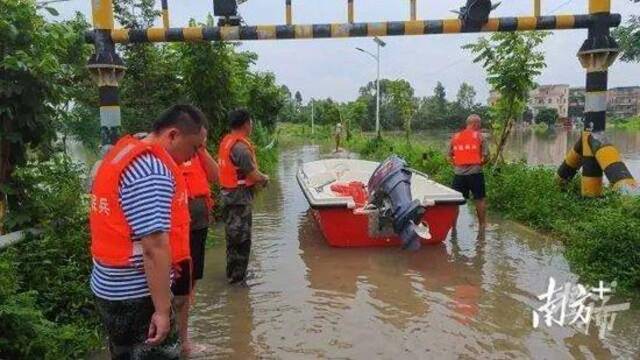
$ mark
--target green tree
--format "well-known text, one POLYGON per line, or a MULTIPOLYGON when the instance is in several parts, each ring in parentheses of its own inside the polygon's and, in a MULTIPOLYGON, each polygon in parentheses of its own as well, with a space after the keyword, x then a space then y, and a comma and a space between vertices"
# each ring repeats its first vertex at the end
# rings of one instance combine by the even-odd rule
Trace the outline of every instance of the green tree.
POLYGON ((389 83, 389 92, 391 99, 392 115, 401 122, 405 132, 406 141, 409 141, 411 130, 411 123, 417 108, 417 102, 414 97, 414 91, 410 84, 405 80, 397 80, 389 83))
MULTIPOLYGON (((175 103, 185 100, 183 91, 180 86, 181 82, 177 75, 178 63, 169 45, 145 44, 128 44, 119 46, 127 69, 119 87, 122 112, 122 123, 124 132, 129 133, 148 131, 156 117, 166 108, 175 103)), ((124 28, 139 29, 151 27, 161 13, 155 8, 155 0, 123 0, 114 2, 114 17, 124 28)))
POLYGON ((554 108, 541 108, 543 109, 539 109, 535 117, 535 123, 537 124, 544 123, 551 127, 555 125, 558 118, 558 111, 554 108))
POLYGON ((302 105, 303 99, 302 95, 301 95, 300 91, 296 91, 295 96, 295 101, 298 107, 302 105))
POLYGON ((438 81, 434 90, 433 100, 436 110, 442 113, 446 113, 448 102, 446 98, 446 91, 444 87, 440 81, 438 81))
MULTIPOLYGON (((253 79, 249 78, 248 69, 255 61, 257 57, 254 53, 235 53, 233 44, 222 42, 201 42, 191 43, 175 44, 172 49, 175 53, 179 77, 182 81, 183 92, 188 101, 201 108, 209 120, 209 139, 217 142, 227 128, 227 112, 241 105, 241 99, 248 96, 248 83, 253 79)), ((208 15, 203 25, 210 25, 214 23, 213 17, 208 15)), ((195 20, 191 20, 190 24, 196 26, 195 20)))
MULTIPOLYGON (((72 27, 65 23, 49 23, 39 14, 36 2, 29 0, 4 0, 0 9, 0 33, 3 37, 0 61, 0 185, 0 220, 7 209, 6 198, 11 195, 10 185, 13 172, 16 166, 26 163, 28 149, 48 148, 56 136, 56 131, 64 107, 69 103, 64 95, 71 92, 69 80, 73 67, 68 64, 70 50, 75 49, 82 35, 73 31, 72 27)), ((54 14, 56 10, 48 10, 54 14)))
POLYGON ((66 75, 61 80, 61 84, 64 91, 56 120, 55 129, 60 135, 65 149, 67 142, 67 138, 71 136, 85 144, 88 148, 97 150, 99 139, 99 121, 98 90, 86 67, 86 63, 92 51, 92 46, 86 43, 81 35, 91 26, 79 11, 73 18, 64 22, 71 32, 77 35, 65 52, 60 55, 59 61, 66 65, 66 75))
POLYGON ((450 105, 446 98, 446 91, 441 82, 437 82, 433 95, 419 100, 419 105, 416 117, 416 125, 422 129, 430 129, 448 127, 449 125, 447 122, 450 105))
POLYGON ((359 129, 364 129, 362 124, 368 124, 372 122, 372 120, 369 116, 368 109, 368 105, 366 99, 360 98, 356 100, 351 102, 346 105, 346 116, 348 117, 350 124, 356 124, 361 128, 359 129))
POLYGON ((617 28, 613 31, 613 35, 618 42, 622 52, 621 60, 628 62, 640 62, 640 16, 636 15, 631 15, 626 24, 617 28))
POLYGON ((514 121, 522 114, 526 107, 526 101, 530 90, 535 87, 534 78, 539 75, 545 66, 544 53, 536 48, 543 42, 548 33, 542 32, 525 32, 517 33, 496 33, 487 38, 480 38, 476 43, 464 45, 464 49, 471 50, 476 56, 473 62, 481 62, 487 74, 487 82, 501 95, 494 109, 492 127, 497 150, 492 160, 494 162, 502 158, 502 152, 513 126, 514 121))
MULTIPOLYGON (((380 121, 382 129, 394 130, 410 128, 410 123, 417 106, 417 101, 414 97, 414 91, 409 82, 401 79, 397 80, 380 79, 380 121)), ((363 131, 369 131, 373 129, 375 124, 376 108, 376 83, 373 81, 360 88, 358 102, 367 104, 367 117, 359 116, 360 125, 363 131)))
POLYGON ((460 87, 456 96, 456 104, 466 111, 470 111, 475 104, 475 98, 477 94, 474 87, 465 82, 463 82, 460 87))
MULTIPOLYGON (((392 116, 391 101, 391 97, 389 91, 390 84, 392 81, 388 79, 380 79, 379 83, 380 93, 380 125, 381 129, 398 129, 403 125, 400 121, 392 116)), ((364 86, 360 88, 360 94, 359 98, 367 102, 367 107, 370 119, 372 119, 371 123, 367 123, 361 124, 366 131, 373 130, 375 127, 376 111, 376 85, 375 81, 371 81, 364 86)))
POLYGON ((273 73, 258 73, 251 74, 247 90, 247 97, 244 103, 252 115, 253 119, 259 121, 270 130, 273 130, 276 124, 277 116, 280 111, 284 106, 286 98, 286 94, 276 85, 273 73))

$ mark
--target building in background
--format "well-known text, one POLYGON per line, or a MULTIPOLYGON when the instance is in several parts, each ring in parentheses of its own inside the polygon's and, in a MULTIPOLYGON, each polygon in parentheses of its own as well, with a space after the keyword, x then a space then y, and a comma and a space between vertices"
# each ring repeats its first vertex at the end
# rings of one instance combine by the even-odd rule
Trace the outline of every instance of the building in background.
POLYGON ((613 119, 628 118, 636 116, 640 116, 640 86, 631 86, 627 87, 615 87, 608 90, 607 113, 608 117, 613 119))
MULTIPOLYGON (((533 90, 531 90, 529 94, 528 107, 530 111, 530 116, 535 117, 537 115, 538 111, 544 108, 550 108, 556 110, 560 119, 568 118, 569 100, 569 92, 570 86, 565 84, 560 84, 558 85, 542 85, 533 90)), ((488 102, 490 106, 494 106, 500 97, 499 93, 491 90, 488 102)))
MULTIPOLYGON (((541 108, 549 108, 556 109, 560 119, 570 119, 572 123, 582 122, 584 117, 585 95, 585 87, 576 87, 572 88, 568 85, 564 84, 556 84, 554 85, 542 85, 531 91, 529 95, 528 106, 530 114, 534 117, 541 108)), ((626 87, 616 87, 608 90, 607 105, 607 117, 614 119, 627 118, 636 116, 640 116, 640 86, 630 86, 626 87)), ((491 90, 488 103, 491 107, 495 104, 501 96, 496 92, 491 90)))
POLYGON ((569 101, 568 116, 573 123, 579 122, 583 122, 584 118, 585 97, 586 91, 584 87, 579 87, 575 88, 570 88, 569 95, 569 101))
POLYGON ((532 110, 534 118, 537 115, 538 111, 544 108, 550 108, 556 110, 560 119, 568 118, 569 98, 569 94, 570 86, 565 84, 560 84, 556 85, 542 85, 533 90, 529 94, 528 106, 532 110))

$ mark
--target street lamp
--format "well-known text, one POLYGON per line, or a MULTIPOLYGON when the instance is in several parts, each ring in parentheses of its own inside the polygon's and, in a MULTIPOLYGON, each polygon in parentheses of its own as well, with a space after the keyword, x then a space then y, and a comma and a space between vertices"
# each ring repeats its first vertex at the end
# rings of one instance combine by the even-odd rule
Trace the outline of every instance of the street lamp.
POLYGON ((357 50, 369 55, 376 60, 377 64, 376 92, 376 133, 378 138, 381 138, 380 129, 379 109, 380 105, 380 89, 379 85, 380 71, 380 47, 386 46, 386 43, 377 37, 372 38, 377 45, 377 56, 361 48, 356 47, 357 50))

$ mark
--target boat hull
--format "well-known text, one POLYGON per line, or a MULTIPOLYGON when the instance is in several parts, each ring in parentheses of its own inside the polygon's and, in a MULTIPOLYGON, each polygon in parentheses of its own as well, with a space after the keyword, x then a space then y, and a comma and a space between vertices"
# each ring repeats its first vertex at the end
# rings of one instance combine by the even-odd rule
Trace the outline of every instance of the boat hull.
MULTIPOLYGON (((403 243, 397 235, 374 237, 369 234, 369 217, 365 214, 356 212, 347 208, 335 208, 328 207, 312 209, 312 213, 318 224, 328 244, 334 247, 370 247, 399 246, 403 243)), ((430 239, 423 239, 422 244, 427 245, 439 244, 444 241, 455 222, 458 211, 458 204, 442 204, 427 208, 422 221, 429 225, 430 239)))
MULTIPOLYGON (((402 241, 394 232, 391 219, 378 213, 377 207, 368 207, 363 205, 358 186, 350 186, 354 184, 367 184, 381 163, 354 159, 325 159, 301 164, 297 174, 297 180, 303 194, 309 203, 312 213, 329 245, 337 247, 357 247, 402 246, 402 241)), ((464 197, 458 192, 432 180, 426 174, 409 168, 412 174, 411 181, 411 200, 419 203, 425 210, 421 223, 428 226, 429 237, 422 240, 422 244, 437 244, 444 241, 456 220, 459 206, 465 203, 464 197)))

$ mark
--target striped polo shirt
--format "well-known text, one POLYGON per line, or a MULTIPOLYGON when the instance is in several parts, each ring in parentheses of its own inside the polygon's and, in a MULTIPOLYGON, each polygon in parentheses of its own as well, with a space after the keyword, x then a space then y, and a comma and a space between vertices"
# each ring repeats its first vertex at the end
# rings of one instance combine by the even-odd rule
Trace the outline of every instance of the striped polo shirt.
POLYGON ((172 199, 175 191, 175 181, 169 169, 154 154, 146 153, 136 158, 124 171, 119 184, 119 194, 120 204, 128 223, 132 230, 133 251, 130 257, 130 265, 126 267, 110 267, 99 263, 94 259, 90 285, 92 290, 97 297, 107 300, 116 301, 141 298, 150 295, 146 277, 144 272, 142 250, 140 239, 155 232, 168 232, 170 228, 171 210, 172 199))

